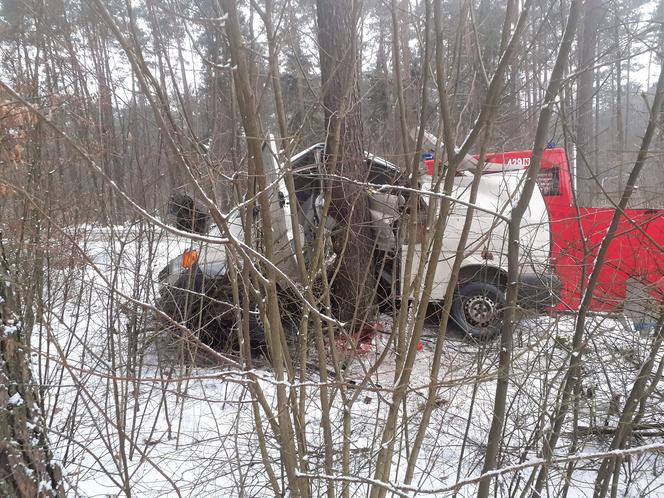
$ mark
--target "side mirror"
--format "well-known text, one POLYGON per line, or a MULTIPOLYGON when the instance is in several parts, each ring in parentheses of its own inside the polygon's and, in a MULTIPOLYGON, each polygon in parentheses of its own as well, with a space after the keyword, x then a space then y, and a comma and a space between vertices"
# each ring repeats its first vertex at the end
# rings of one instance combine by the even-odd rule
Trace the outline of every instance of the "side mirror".
POLYGON ((176 228, 184 231, 201 234, 207 233, 210 225, 210 215, 208 210, 186 193, 176 192, 171 195, 168 205, 168 213, 174 217, 176 228))

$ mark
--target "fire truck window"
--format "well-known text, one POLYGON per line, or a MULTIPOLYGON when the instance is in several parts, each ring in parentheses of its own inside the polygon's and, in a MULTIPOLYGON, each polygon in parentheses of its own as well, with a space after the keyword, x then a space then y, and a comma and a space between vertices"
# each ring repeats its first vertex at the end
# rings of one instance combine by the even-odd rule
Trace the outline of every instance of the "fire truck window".
POLYGON ((542 169, 538 175, 537 182, 543 196, 557 196, 561 195, 560 180, 560 172, 559 167, 551 167, 553 168, 542 169))

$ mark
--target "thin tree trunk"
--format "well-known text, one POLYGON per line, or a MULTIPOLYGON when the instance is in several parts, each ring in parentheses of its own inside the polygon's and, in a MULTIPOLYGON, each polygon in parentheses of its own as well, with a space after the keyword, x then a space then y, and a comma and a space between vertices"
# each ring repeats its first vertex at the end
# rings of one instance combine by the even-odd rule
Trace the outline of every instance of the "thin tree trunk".
MULTIPOLYGON (((623 449, 626 444, 632 428, 637 408, 640 402, 648 392, 647 386, 651 373, 664 339, 664 325, 661 316, 649 356, 639 371, 621 414, 609 450, 623 449)), ((594 498, 603 498, 607 493, 612 475, 615 484, 619 479, 621 458, 604 458, 597 474, 594 491, 594 498)))
MULTIPOLYGON (((258 187, 260 210, 262 214, 264 254, 272 262, 274 249, 270 211, 269 191, 266 187, 266 174, 262 158, 262 141, 256 111, 256 101, 249 78, 248 61, 244 52, 237 7, 233 0, 224 0, 222 3, 228 16, 227 32, 231 59, 238 69, 234 74, 234 81, 237 92, 243 126, 247 140, 247 147, 250 160, 250 173, 255 171, 255 179, 258 187)), ((278 417, 279 431, 278 435, 282 460, 286 472, 291 493, 295 496, 308 496, 306 480, 298 478, 300 467, 294 439, 294 431, 289 412, 288 390, 285 384, 286 368, 288 351, 283 349, 283 331, 278 306, 278 299, 276 285, 276 274, 272 266, 268 265, 266 269, 267 284, 265 289, 266 295, 265 303, 268 320, 265 332, 271 352, 271 357, 276 379, 280 381, 277 388, 278 417)))
MULTIPOLYGON (((502 440, 510 373, 512 358, 513 338, 520 268, 519 261, 519 248, 521 220, 529 205, 540 169, 542 156, 549 132, 549 126, 554 110, 555 102, 561 90, 565 68, 568 62, 577 22, 580 0, 575 0, 571 4, 565 30, 545 97, 536 132, 531 163, 527 171, 526 181, 518 203, 512 211, 508 229, 508 271, 506 300, 501 337, 501 346, 499 356, 498 377, 497 381, 491 427, 488 435, 484 466, 482 473, 495 469, 502 440)), ((477 498, 488 498, 491 480, 487 479, 480 482, 477 498)))
POLYGON ((53 462, 47 439, 45 423, 37 386, 32 378, 30 366, 30 345, 15 311, 15 302, 2 247, 2 235, 0 231, 0 495, 19 498, 48 497, 64 497, 61 469, 53 462))
MULTIPOLYGON (((621 192, 623 187, 622 177, 624 166, 624 162, 625 144, 623 110, 622 85, 622 52, 619 48, 617 55, 616 68, 616 128, 617 150, 615 156, 617 164, 618 179, 617 186, 621 192)), ((616 25, 615 42, 618 47, 620 42, 618 32, 618 19, 616 19, 616 25)))
MULTIPOLYGON (((604 263, 610 243, 617 233, 619 222, 628 203, 633 193, 649 152, 651 142, 657 128, 657 123, 664 99, 664 64, 661 69, 656 91, 647 126, 637 157, 618 205, 614 212, 610 225, 603 239, 581 303, 576 321, 574 336, 572 343, 572 353, 563 383, 563 389, 560 403, 553 418, 554 422, 552 431, 545 444, 547 451, 546 457, 550 457, 557 443, 569 407, 572 390, 580 371, 584 348, 585 322, 602 267, 604 263)), ((547 469, 544 465, 540 470, 534 491, 534 496, 539 496, 546 480, 547 474, 547 469)))

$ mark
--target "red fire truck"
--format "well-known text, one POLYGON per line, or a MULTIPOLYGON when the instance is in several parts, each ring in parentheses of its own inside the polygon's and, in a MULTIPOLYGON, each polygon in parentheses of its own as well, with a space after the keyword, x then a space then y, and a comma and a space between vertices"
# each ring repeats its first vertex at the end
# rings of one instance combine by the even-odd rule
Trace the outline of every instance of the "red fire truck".
MULTIPOLYGON (((566 152, 563 148, 549 148, 544 151, 538 180, 549 214, 551 238, 551 262, 562 282, 561 300, 557 307, 561 310, 573 310, 578 309, 589 276, 594 267, 599 248, 606 235, 616 208, 579 207, 575 204, 572 189, 571 174, 566 152)), ((664 209, 626 209, 621 216, 617 233, 611 243, 594 292, 591 307, 593 311, 623 311, 629 286, 635 284, 644 289, 656 302, 661 303, 664 295, 664 209)), ((487 163, 498 163, 508 167, 529 167, 532 155, 532 150, 487 154, 487 163)))

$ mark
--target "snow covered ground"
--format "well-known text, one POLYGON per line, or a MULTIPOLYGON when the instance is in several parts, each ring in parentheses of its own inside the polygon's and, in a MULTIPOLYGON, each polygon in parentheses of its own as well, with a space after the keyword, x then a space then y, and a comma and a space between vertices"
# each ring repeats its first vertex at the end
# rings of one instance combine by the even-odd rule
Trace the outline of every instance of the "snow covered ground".
MULTIPOLYGON (((285 477, 276 440, 264 412, 257 408, 246 385, 252 381, 246 372, 219 367, 193 368, 175 361, 144 340, 150 332, 151 309, 156 290, 153 278, 168 260, 190 245, 159 230, 139 225, 98 229, 90 226, 76 236, 89 260, 52 277, 48 287, 49 312, 44 316, 35 343, 34 368, 44 388, 51 443, 66 473, 70 496, 93 497, 136 496, 141 497, 272 496, 259 447, 256 417, 260 418, 275 475, 282 488, 285 477)), ((427 430, 412 486, 420 491, 417 496, 452 496, 455 482, 479 475, 492 412, 499 343, 475 344, 451 329, 446 337, 434 412, 427 430)), ((563 372, 569 358, 574 316, 523 318, 516 333, 501 468, 539 457, 539 437, 549 426, 563 372)), ((578 427, 611 427, 649 347, 649 338, 629 330, 629 322, 603 317, 589 319, 585 360, 578 390, 578 427)), ((390 352, 351 408, 350 496, 365 496, 369 486, 360 480, 372 477, 394 382, 395 356, 390 352)), ((397 437, 392 482, 403 482, 407 460, 426 397, 438 328, 434 320, 428 324, 409 387, 404 416, 397 437)), ((319 377, 312 371, 293 388, 298 396, 304 391, 308 473, 322 474, 324 456, 319 377)), ((622 474, 627 496, 664 496, 661 458, 657 452, 626 459, 622 474)), ((359 383, 387 343, 386 336, 376 336, 370 353, 352 358, 346 372, 348 392, 354 393, 353 381, 359 383)), ((567 496, 591 496, 598 460, 577 462, 567 496)), ((326 388, 335 399, 330 414, 335 447, 335 465, 340 468, 344 408, 339 390, 326 388)), ((497 480, 497 496, 518 496, 525 490, 530 468, 501 475, 497 480)), ((575 453, 606 450, 610 435, 579 436, 575 453)), ((654 390, 642 421, 660 425, 664 420, 660 390, 654 390)), ((269 405, 274 406, 276 393, 273 373, 265 369, 254 372, 269 405)), ((549 496, 557 496, 565 483, 566 463, 550 467, 549 496)), ((564 457, 571 450, 571 416, 556 454, 564 457)), ((457 496, 474 496, 477 487, 473 483, 458 489, 457 496)), ((312 480, 314 495, 325 492, 326 480, 312 480)), ((634 444, 656 443, 659 439, 645 437, 634 444)))

